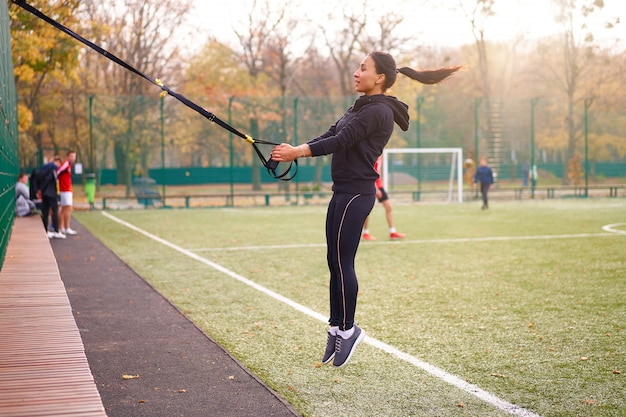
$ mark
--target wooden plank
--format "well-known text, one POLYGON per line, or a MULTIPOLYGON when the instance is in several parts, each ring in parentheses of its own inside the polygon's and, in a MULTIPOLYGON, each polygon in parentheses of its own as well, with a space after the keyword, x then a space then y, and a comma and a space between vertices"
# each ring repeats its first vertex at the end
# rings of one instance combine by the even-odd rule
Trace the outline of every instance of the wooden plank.
POLYGON ((89 367, 82 342, 54 256, 40 218, 36 217, 16 218, 0 275, 0 417, 32 416, 37 417, 69 416, 106 417, 106 413, 89 367))

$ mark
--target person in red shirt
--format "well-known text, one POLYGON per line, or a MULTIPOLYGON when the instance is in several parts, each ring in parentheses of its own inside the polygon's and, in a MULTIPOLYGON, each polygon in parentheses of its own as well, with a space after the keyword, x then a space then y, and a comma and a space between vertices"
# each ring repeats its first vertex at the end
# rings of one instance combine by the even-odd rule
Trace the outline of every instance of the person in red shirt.
POLYGON ((65 161, 61 164, 57 170, 57 174, 60 194, 60 202, 61 208, 59 216, 59 232, 68 235, 74 235, 78 233, 70 227, 70 221, 73 208, 72 172, 72 165, 76 159, 76 152, 72 150, 69 150, 65 161))
MULTIPOLYGON (((387 223, 388 223, 391 240, 401 239, 407 236, 406 234, 397 232, 394 226, 391 202, 385 189, 384 186, 381 173, 382 169, 382 156, 379 156, 374 165, 374 168, 379 176, 375 183, 376 189, 376 196, 378 200, 383 206, 385 210, 387 223)), ((363 226, 362 237, 365 240, 375 240, 375 237, 370 234, 368 229, 369 219, 369 215, 365 221, 363 226)))

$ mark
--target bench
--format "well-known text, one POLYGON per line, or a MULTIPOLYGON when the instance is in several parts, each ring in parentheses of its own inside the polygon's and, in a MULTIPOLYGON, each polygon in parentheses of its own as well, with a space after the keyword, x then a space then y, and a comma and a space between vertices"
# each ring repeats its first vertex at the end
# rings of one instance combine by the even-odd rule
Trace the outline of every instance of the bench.
POLYGON ((158 190, 157 185, 155 180, 151 178, 142 177, 138 177, 133 180, 133 186, 134 190, 138 203, 143 205, 147 208, 149 206, 155 206, 155 202, 161 202, 161 196, 158 190))
POLYGON ((0 274, 0 417, 19 416, 56 416, 79 415, 85 417, 106 417, 105 410, 87 361, 82 341, 53 252, 39 216, 34 216, 15 219, 4 262, 0 274))

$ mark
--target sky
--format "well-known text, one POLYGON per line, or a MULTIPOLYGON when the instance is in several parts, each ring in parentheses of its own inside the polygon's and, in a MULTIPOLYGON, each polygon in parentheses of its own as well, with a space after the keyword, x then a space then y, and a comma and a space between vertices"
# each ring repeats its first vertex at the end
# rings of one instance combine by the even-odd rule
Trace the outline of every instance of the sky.
MULTIPOLYGON (((457 46, 473 42, 473 37, 470 24, 458 5, 460 0, 448 0, 428 1, 426 6, 415 0, 370 0, 369 4, 374 10, 373 15, 389 11, 391 7, 405 16, 402 29, 410 37, 433 46, 457 46)), ((554 18, 556 9, 549 0, 495 0, 496 15, 488 19, 485 33, 488 40, 510 40, 521 34, 533 38, 549 35, 557 28, 554 18)), ((232 29, 242 23, 247 16, 250 0, 213 1, 209 0, 193 0, 195 7, 191 25, 198 27, 197 34, 215 38, 228 44, 237 45, 237 40, 232 29)), ((336 9, 337 0, 322 0, 312 1, 296 0, 287 2, 293 15, 314 26, 328 21, 327 15, 336 9)), ((605 8, 593 24, 597 25, 609 16, 621 16, 622 27, 604 34, 596 31, 598 37, 617 37, 616 33, 626 33, 626 0, 604 0, 605 8)), ((274 4, 284 4, 285 0, 269 0, 274 4)), ((463 0, 470 3, 475 0, 463 0)), ((351 0, 354 5, 358 2, 351 0)))

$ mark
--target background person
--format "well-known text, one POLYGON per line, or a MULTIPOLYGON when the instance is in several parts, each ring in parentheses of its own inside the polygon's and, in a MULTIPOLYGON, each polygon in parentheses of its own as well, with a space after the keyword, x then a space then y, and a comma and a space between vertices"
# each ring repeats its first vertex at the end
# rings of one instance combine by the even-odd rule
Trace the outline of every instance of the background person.
POLYGON ((333 360, 333 366, 340 367, 347 363, 357 345, 363 340, 365 333, 355 322, 358 283, 354 265, 363 225, 375 202, 376 191, 375 180, 379 177, 374 168, 374 164, 386 145, 394 129, 394 121, 405 131, 409 128, 408 106, 394 97, 383 94, 395 83, 398 72, 420 82, 430 84, 438 83, 459 69, 455 67, 429 71, 417 71, 405 67, 397 69, 395 61, 389 53, 373 52, 365 57, 353 75, 356 91, 362 94, 337 122, 320 136, 296 147, 283 143, 273 148, 271 157, 278 162, 289 162, 301 157, 332 154, 331 171, 333 193, 327 211, 326 223, 327 261, 330 273, 330 313, 327 345, 321 362, 328 363, 333 360))
POLYGON ((34 183, 34 188, 36 191, 36 197, 42 201, 42 218, 45 229, 49 238, 58 238, 63 239, 67 236, 59 232, 58 226, 59 224, 59 218, 57 182, 57 170, 61 163, 61 157, 55 156, 52 161, 42 166, 37 172, 36 178, 30 178, 34 183), (51 213, 53 231, 48 231, 50 213, 51 213))
POLYGON ((29 179, 28 174, 24 173, 20 173, 18 176, 18 180, 15 186, 15 195, 16 199, 15 204, 15 212, 18 217, 22 217, 35 214, 40 214, 40 211, 36 207, 35 202, 31 200, 29 187, 28 184, 29 179))
POLYGON ((474 181, 473 185, 475 188, 479 182, 480 184, 480 190, 482 198, 483 204, 481 209, 488 209, 488 192, 490 188, 492 188, 494 181, 493 173, 492 169, 488 165, 486 157, 481 157, 479 161, 479 165, 474 176, 474 181))
POLYGON ((59 232, 68 235, 74 235, 78 233, 70 227, 70 221, 73 208, 72 172, 72 165, 76 159, 76 152, 72 150, 68 150, 65 161, 58 168, 57 173, 60 195, 60 201, 59 228, 59 232))
MULTIPOLYGON (((374 168, 379 176, 375 183, 376 189, 376 197, 383 206, 385 210, 385 213, 390 235, 389 236, 391 240, 403 239, 407 234, 397 232, 394 226, 391 202, 385 189, 382 178, 382 154, 376 161, 374 168)), ((375 237, 370 234, 368 229, 369 219, 369 215, 364 222, 362 237, 365 240, 375 240, 375 237)))

